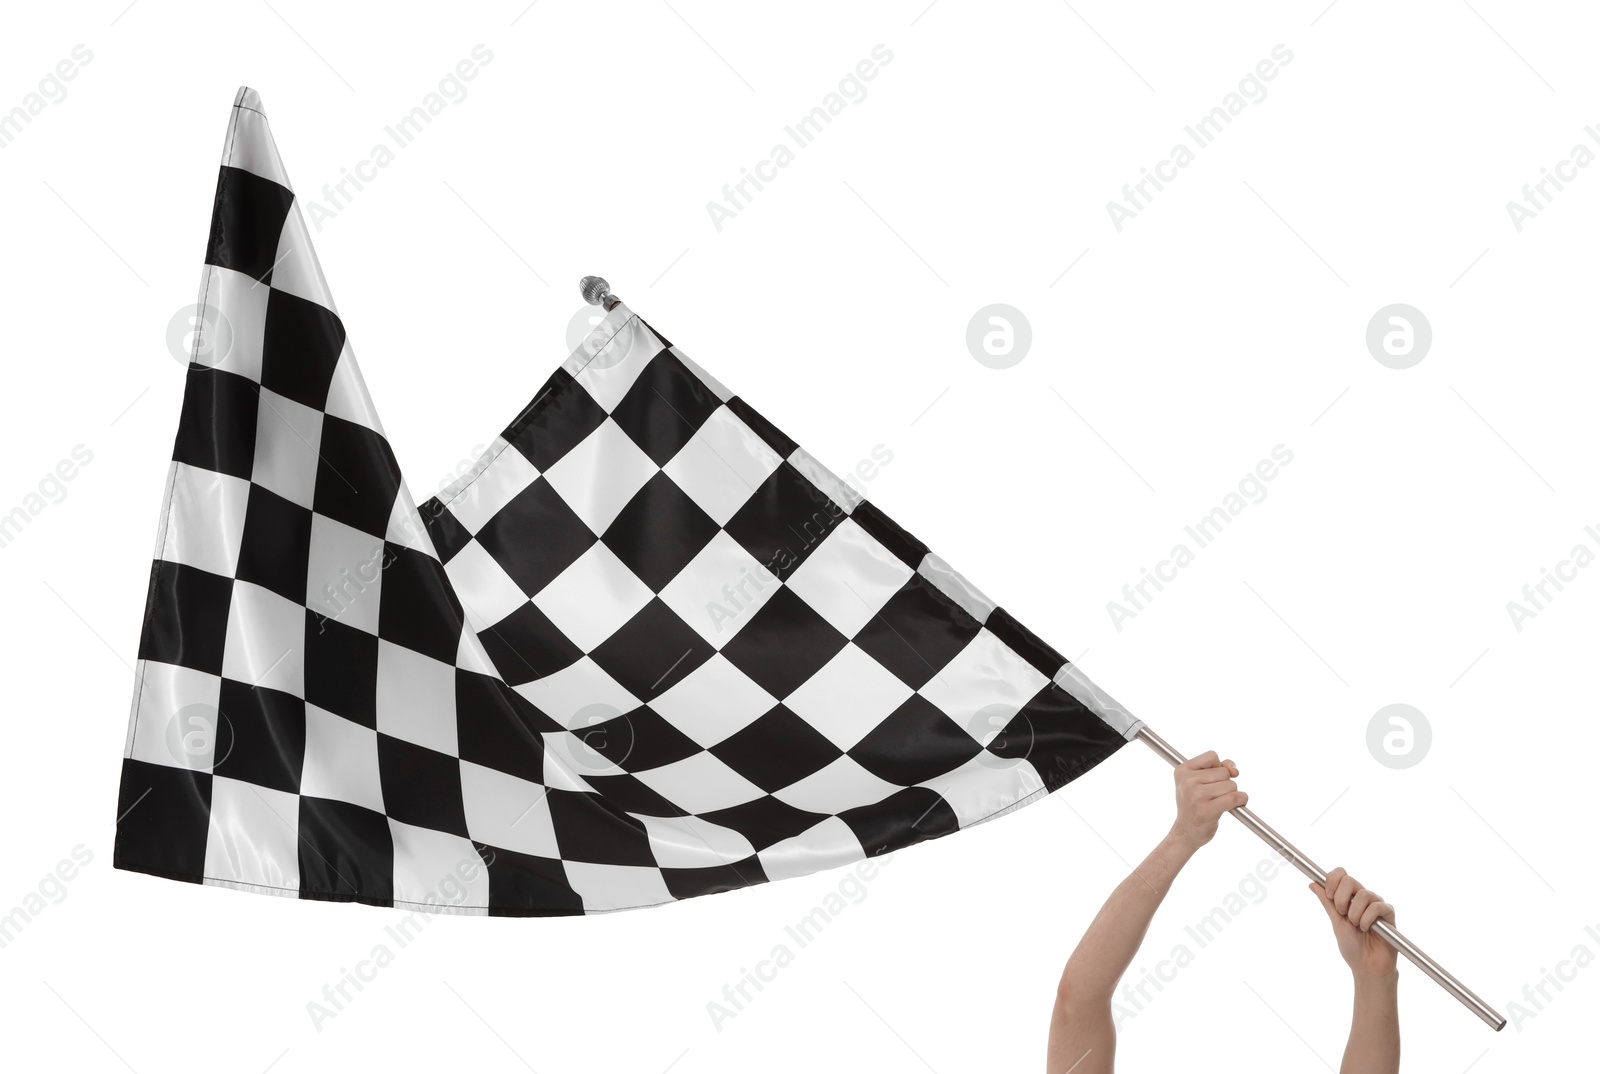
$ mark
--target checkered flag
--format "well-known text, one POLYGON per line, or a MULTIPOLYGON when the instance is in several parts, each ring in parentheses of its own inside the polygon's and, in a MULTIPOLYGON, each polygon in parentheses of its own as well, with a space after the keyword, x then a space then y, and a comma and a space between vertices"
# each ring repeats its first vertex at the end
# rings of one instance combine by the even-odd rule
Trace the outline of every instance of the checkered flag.
POLYGON ((153 561, 122 777, 115 865, 171 878, 283 895, 494 915, 576 914, 648 906, 837 866, 971 826, 1057 789, 1112 754, 1142 726, 1055 652, 619 302, 464 476, 418 508, 407 490, 351 351, 255 92, 243 88, 234 103, 213 210, 196 336, 153 561))

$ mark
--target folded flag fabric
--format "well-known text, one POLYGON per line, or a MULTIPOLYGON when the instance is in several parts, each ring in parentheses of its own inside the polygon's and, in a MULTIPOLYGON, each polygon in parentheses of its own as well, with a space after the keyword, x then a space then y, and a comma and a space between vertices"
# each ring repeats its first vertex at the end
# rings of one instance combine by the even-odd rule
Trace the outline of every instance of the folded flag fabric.
POLYGON ((1064 786, 1121 747, 1142 725, 1058 654, 619 302, 459 481, 419 506, 412 500, 363 382, 255 92, 241 89, 231 113, 208 239, 195 339, 152 566, 118 806, 115 866, 182 880, 299 897, 498 915, 578 914, 647 906, 827 869, 974 825, 1064 786))

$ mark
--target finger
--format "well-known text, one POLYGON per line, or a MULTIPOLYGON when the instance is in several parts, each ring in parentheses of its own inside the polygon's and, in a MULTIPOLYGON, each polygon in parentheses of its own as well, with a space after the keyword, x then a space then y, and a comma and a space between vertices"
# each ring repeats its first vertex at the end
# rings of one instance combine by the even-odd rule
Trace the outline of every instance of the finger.
POLYGON ((1347 918, 1359 927, 1364 914, 1369 906, 1379 900, 1375 893, 1365 888, 1360 888, 1352 898, 1346 914, 1347 918))
POLYGON ((1215 767, 1219 761, 1219 757, 1216 751, 1209 751, 1191 758, 1179 767, 1193 771, 1215 767))
POLYGON ((1385 921, 1392 926, 1395 924, 1395 911, 1393 905, 1383 901, 1378 901, 1368 907, 1366 916, 1371 917, 1371 922, 1365 926, 1368 930, 1379 920, 1385 921))
POLYGON ((1238 790, 1237 784, 1229 778, 1218 781, 1201 785, 1196 791, 1205 800, 1214 799, 1229 794, 1238 790))
POLYGON ((1193 781, 1200 784, 1207 784, 1227 780, 1237 775, 1237 770, 1219 766, 1198 771, 1189 777, 1193 781))
POLYGON ((1336 867, 1327 874, 1323 883, 1327 893, 1328 900, 1332 901, 1339 884, 1347 875, 1346 870, 1342 867, 1336 867))
POLYGON ((1334 893, 1333 900, 1336 908, 1342 916, 1347 916, 1351 900, 1360 889, 1359 883, 1352 877, 1347 874, 1340 880, 1334 893))
POLYGON ((1239 775, 1239 770, 1235 762, 1230 759, 1222 760, 1222 765, 1228 769, 1235 778, 1239 775))
POLYGON ((1387 914, 1392 924, 1393 907, 1374 896, 1372 900, 1364 907, 1358 921, 1359 928, 1364 932, 1370 931, 1373 925, 1387 914))

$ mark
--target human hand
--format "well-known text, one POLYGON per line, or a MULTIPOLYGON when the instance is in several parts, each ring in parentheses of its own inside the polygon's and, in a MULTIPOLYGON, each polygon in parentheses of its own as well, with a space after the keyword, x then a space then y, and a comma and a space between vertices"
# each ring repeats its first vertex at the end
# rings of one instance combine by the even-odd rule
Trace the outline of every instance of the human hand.
POLYGON ((1214 838, 1222 813, 1246 804, 1249 796, 1238 789, 1234 780, 1239 774, 1239 770, 1232 760, 1222 760, 1214 750, 1185 761, 1174 770, 1176 789, 1177 815, 1171 835, 1190 850, 1197 849, 1214 838))
POLYGON ((1310 884, 1309 888, 1318 898, 1331 922, 1341 955, 1357 977, 1380 977, 1394 974, 1396 970, 1396 951, 1372 930, 1376 921, 1385 920, 1392 926, 1395 922, 1394 908, 1375 893, 1363 886, 1341 867, 1328 873, 1325 885, 1310 884))

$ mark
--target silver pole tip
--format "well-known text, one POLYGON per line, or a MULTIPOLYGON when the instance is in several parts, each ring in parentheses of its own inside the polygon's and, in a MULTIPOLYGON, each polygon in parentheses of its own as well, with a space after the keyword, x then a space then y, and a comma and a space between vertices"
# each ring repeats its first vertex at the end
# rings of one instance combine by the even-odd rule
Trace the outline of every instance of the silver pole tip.
POLYGON ((610 294, 610 287, 608 282, 602 277, 590 275, 582 278, 580 282, 580 294, 586 303, 592 305, 603 305, 610 294))

